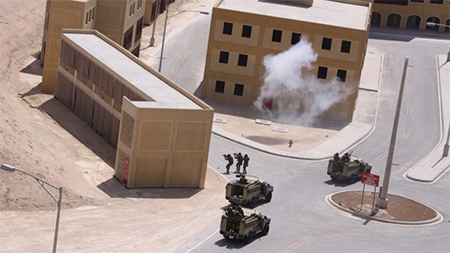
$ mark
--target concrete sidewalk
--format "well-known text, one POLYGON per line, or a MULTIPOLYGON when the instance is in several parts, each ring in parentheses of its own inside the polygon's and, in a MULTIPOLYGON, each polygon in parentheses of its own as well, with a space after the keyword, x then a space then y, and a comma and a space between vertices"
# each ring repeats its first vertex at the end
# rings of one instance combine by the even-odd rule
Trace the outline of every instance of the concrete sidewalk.
MULTIPOLYGON (((352 148, 371 134, 375 128, 376 122, 378 103, 378 92, 380 85, 383 57, 381 53, 377 49, 369 47, 367 53, 363 70, 357 103, 353 121, 345 126, 333 128, 328 127, 327 131, 320 127, 306 127, 287 125, 281 127, 289 130, 284 136, 274 132, 267 132, 272 138, 272 142, 268 145, 264 145, 257 141, 253 141, 241 134, 244 128, 252 129, 251 131, 261 133, 261 128, 267 127, 256 123, 254 119, 245 118, 245 114, 240 118, 227 119, 226 111, 220 108, 221 113, 215 113, 215 122, 213 128, 213 133, 222 137, 261 151, 279 156, 309 160, 317 160, 330 159, 335 152, 343 153, 352 149, 352 148), (315 136, 316 141, 312 141, 299 147, 299 143, 304 142, 305 136, 315 136), (289 140, 293 140, 294 143, 291 148, 287 148, 289 140), (282 141, 283 147, 275 144, 282 141), (317 131, 322 131, 322 134, 318 134, 317 131), (235 124, 236 127, 231 126, 235 124)), ((235 108, 230 108, 230 114, 236 114, 235 108)))

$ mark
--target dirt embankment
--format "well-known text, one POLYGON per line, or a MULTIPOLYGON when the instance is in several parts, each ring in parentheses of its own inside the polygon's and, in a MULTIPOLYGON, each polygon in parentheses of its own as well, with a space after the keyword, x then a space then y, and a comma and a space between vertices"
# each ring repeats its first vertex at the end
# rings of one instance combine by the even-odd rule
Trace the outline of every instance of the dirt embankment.
MULTIPOLYGON (((205 189, 139 189, 127 190, 112 176, 116 150, 50 95, 40 92, 41 75, 42 69, 35 57, 41 48, 46 0, 0 0, 0 95, 0 164, 6 163, 28 172, 54 185, 64 187, 58 245, 58 250, 68 252, 76 251, 99 252, 104 251, 115 252, 132 251, 146 252, 151 247, 155 252, 174 251, 186 241, 219 219, 221 212, 220 207, 227 203, 223 195, 225 182, 215 173, 207 170, 205 189), (131 237, 124 236, 131 231, 135 231, 131 237), (112 222, 122 220, 120 224, 112 222)), ((54 228, 56 204, 32 177, 15 172, 0 171, 0 244, 5 252, 46 252, 50 250, 54 228)), ((171 8, 175 10, 209 8, 215 0, 177 0, 171 8)), ((143 40, 149 41, 150 27, 144 29, 143 40)), ((161 40, 162 26, 158 25, 155 39, 161 40)), ((176 26, 172 31, 180 30, 182 23, 178 24, 174 18, 171 25, 176 26)), ((57 198, 58 192, 47 187, 57 198)), ((159 25, 165 20, 157 20, 159 25)))
MULTIPOLYGON (((95 160, 91 151, 82 145, 58 124, 56 120, 46 113, 50 105, 56 103, 50 95, 40 93, 41 69, 35 57, 41 48, 46 0, 1 0, 0 17, 0 27, 2 36, 0 38, 0 82, 2 90, 0 97, 0 163, 6 163, 28 172, 56 185, 64 187, 64 206, 76 206, 94 203, 94 199, 101 197, 102 193, 89 187, 78 187, 90 181, 89 175, 84 175, 79 171, 81 158, 86 157, 95 160)), ((0 205, 0 210, 25 210, 54 208, 54 202, 32 177, 18 173, 10 173, 0 170, 0 190, 2 194, 0 205)))
MULTIPOLYGON (((41 49, 46 0, 0 0, 0 28, 1 32, 0 43, 0 83, 2 90, 0 94, 0 164, 7 163, 41 178, 55 185, 64 187, 63 206, 67 208, 88 205, 100 205, 109 200, 110 192, 122 191, 115 183, 111 183, 115 156, 115 150, 49 94, 40 93, 41 74, 42 70, 36 57, 41 49)), ((54 202, 35 180, 24 174, 0 171, 0 210, 38 210, 54 209, 54 202)), ((172 10, 202 8, 213 4, 213 0, 202 1, 182 0, 171 5, 172 10)), ((157 28, 156 39, 160 40, 162 25, 157 28)), ((149 26, 144 31, 144 36, 149 34, 149 26)), ((158 20, 158 24, 163 20, 158 20)))

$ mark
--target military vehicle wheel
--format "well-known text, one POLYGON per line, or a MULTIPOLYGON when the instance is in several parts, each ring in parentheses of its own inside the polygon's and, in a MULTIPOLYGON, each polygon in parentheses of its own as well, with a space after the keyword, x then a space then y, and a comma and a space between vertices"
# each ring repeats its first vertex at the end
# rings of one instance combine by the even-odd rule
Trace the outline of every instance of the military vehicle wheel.
POLYGON ((257 206, 256 205, 256 201, 255 198, 252 198, 250 202, 250 206, 253 207, 257 206))
POLYGON ((272 192, 270 191, 266 196, 265 198, 266 202, 270 202, 272 198, 272 192))
POLYGON ((265 226, 262 233, 263 235, 267 235, 269 232, 270 227, 268 224, 266 225, 265 226))
POLYGON ((253 241, 254 239, 254 233, 252 232, 250 232, 245 239, 246 242, 249 243, 253 241))
POLYGON ((348 178, 348 182, 351 183, 353 183, 357 181, 357 176, 354 174, 353 174, 348 178))

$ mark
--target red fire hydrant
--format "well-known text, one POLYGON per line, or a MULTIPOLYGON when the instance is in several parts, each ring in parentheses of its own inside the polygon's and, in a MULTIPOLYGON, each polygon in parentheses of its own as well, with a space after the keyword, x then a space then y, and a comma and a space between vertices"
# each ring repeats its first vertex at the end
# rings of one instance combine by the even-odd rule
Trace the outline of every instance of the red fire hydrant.
POLYGON ((293 141, 291 139, 289 142, 289 147, 291 147, 293 143, 293 141))

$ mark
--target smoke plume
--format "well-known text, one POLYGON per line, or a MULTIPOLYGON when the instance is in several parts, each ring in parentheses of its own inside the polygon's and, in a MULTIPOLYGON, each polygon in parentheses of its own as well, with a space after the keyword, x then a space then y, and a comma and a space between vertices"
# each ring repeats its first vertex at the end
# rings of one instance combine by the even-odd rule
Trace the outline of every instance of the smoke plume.
POLYGON ((327 82, 320 81, 314 76, 306 74, 312 68, 311 64, 317 60, 317 55, 314 51, 311 44, 305 39, 302 40, 287 50, 276 55, 268 55, 264 57, 264 64, 266 71, 264 78, 264 83, 260 91, 260 95, 253 105, 259 110, 267 112, 269 116, 278 122, 283 123, 299 125, 312 125, 319 115, 327 110, 334 104, 346 98, 351 92, 349 88, 346 88, 337 81, 327 82))

